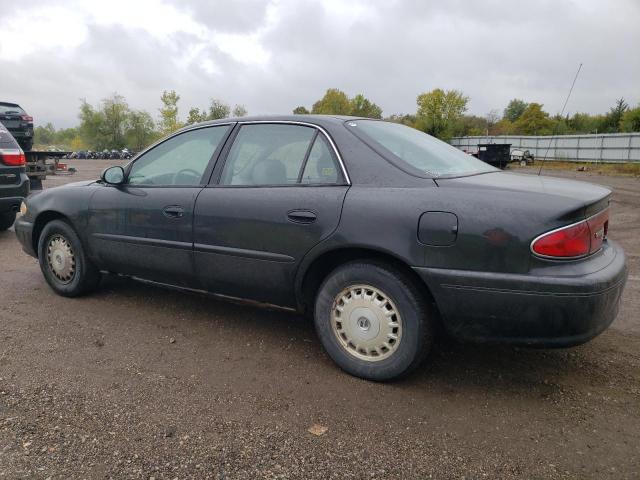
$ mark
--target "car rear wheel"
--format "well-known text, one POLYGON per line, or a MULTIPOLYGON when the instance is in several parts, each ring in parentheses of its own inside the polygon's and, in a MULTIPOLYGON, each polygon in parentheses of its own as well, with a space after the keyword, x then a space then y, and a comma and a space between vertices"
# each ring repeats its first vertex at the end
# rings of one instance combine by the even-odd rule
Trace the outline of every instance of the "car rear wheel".
POLYGON ((405 273, 385 263, 356 261, 346 264, 333 271, 323 283, 316 298, 314 319, 317 332, 328 354, 343 369, 354 376, 379 381, 389 380, 407 374, 418 366, 428 353, 433 339, 433 311, 424 294, 405 273))
POLYGON ((88 259, 78 236, 69 224, 61 220, 54 220, 46 224, 40 236, 38 246, 38 256, 41 269, 47 282, 55 292, 63 296, 73 297, 88 293, 96 289, 100 281, 101 275, 96 266, 88 259))
POLYGON ((5 213, 1 213, 0 216, 0 231, 3 231, 8 229, 12 226, 14 222, 16 217, 16 213, 14 212, 7 212, 5 213))

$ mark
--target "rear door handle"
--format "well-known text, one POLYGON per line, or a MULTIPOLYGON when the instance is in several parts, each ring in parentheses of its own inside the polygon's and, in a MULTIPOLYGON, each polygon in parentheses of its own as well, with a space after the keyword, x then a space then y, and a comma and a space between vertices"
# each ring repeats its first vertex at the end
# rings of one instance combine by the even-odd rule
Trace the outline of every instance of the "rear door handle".
POLYGON ((295 223, 308 224, 315 222, 318 216, 313 212, 308 210, 294 210, 289 212, 288 212, 287 216, 289 220, 295 223))
POLYGON ((167 206, 163 209, 163 213, 166 217, 171 218, 179 218, 183 217, 184 213, 184 208, 178 205, 170 205, 172 206, 167 206))

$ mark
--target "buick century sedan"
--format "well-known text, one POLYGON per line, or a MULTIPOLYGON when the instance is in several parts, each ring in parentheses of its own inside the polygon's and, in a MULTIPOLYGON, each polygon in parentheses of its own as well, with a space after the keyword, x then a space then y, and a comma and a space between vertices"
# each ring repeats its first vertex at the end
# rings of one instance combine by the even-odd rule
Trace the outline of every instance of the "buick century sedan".
POLYGON ((602 332, 615 319, 626 278, 625 256, 620 246, 608 239, 610 190, 591 184, 533 175, 505 173, 419 131, 400 124, 360 118, 298 115, 233 119, 203 123, 180 130, 143 151, 126 166, 108 167, 98 180, 70 184, 31 195, 24 203, 14 229, 25 251, 38 259, 46 281, 60 296, 79 296, 97 288, 103 273, 108 272, 184 288, 291 308, 312 315, 319 338, 331 358, 348 373, 368 379, 388 380, 414 370, 426 356, 438 330, 462 340, 554 347, 581 344, 602 332))

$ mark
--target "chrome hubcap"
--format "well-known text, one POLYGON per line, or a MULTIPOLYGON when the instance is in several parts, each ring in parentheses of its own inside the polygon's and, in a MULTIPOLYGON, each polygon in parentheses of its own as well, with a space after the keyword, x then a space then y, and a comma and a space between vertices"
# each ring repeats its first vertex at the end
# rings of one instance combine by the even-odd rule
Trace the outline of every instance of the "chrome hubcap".
POLYGON ((74 277, 76 263, 74 253, 69 242, 63 237, 59 235, 55 235, 49 239, 47 247, 47 260, 49 268, 53 275, 60 281, 66 283, 70 282, 74 277))
POLYGON ((401 340, 402 334, 402 321, 399 313, 393 301, 382 291, 369 285, 353 285, 345 289, 335 297, 331 314, 331 321, 332 329, 342 347, 353 356, 366 361, 379 361, 387 358, 395 352, 401 340))

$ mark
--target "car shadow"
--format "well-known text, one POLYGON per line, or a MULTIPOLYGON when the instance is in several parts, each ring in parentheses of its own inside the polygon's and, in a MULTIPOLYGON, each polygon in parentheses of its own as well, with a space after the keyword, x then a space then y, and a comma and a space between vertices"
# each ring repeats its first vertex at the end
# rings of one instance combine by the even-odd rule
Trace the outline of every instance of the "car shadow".
MULTIPOLYGON (((308 369, 321 374, 333 376, 342 375, 324 351, 316 335, 311 319, 291 311, 257 306, 238 301, 182 291, 122 277, 107 276, 99 291, 92 295, 111 303, 117 301, 113 296, 121 296, 144 303, 144 309, 153 309, 146 316, 151 316, 159 328, 182 330, 197 329, 215 337, 216 328, 232 329, 236 334, 252 340, 258 339, 266 348, 289 357, 283 361, 295 364, 306 364, 308 369), (174 305, 182 314, 179 322, 166 314, 166 305, 174 305), (281 352, 284 339, 299 339, 285 352, 281 352), (215 321, 210 318, 215 311, 215 321)), ((386 384, 395 389, 416 391, 422 389, 451 393, 472 389, 491 390, 501 387, 502 392, 509 391, 514 394, 537 393, 545 397, 562 388, 563 383, 583 374, 582 369, 585 362, 598 365, 592 359, 595 347, 591 344, 569 349, 533 349, 491 344, 462 344, 444 335, 439 335, 425 363, 411 375, 386 384)), ((592 367, 589 373, 592 381, 595 375, 592 367)), ((603 374, 602 382, 607 382, 603 374)))

